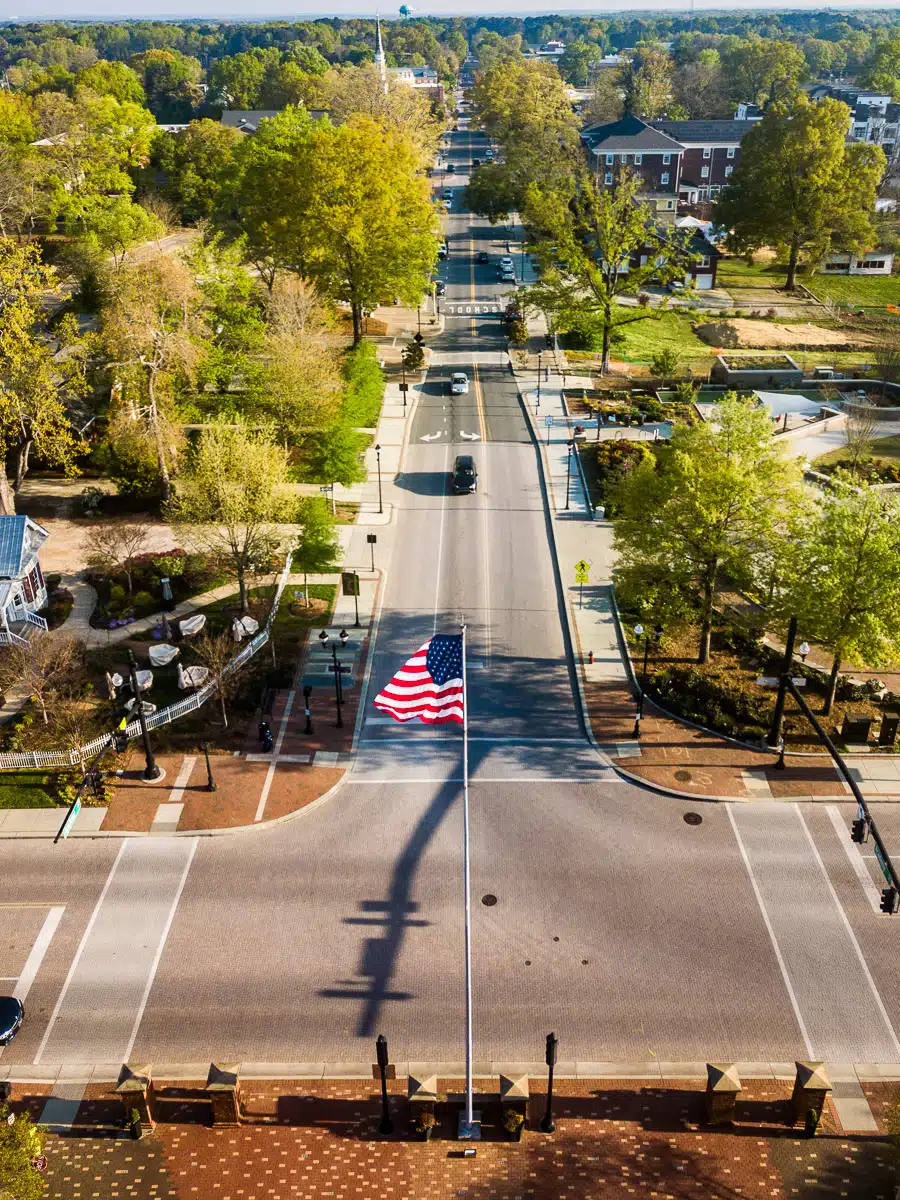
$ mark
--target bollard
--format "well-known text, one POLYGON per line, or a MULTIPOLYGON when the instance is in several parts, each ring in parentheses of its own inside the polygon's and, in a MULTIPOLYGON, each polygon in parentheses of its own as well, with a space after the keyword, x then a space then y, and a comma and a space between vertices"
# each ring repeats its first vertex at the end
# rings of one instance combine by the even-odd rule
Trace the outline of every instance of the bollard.
POLYGON ((210 1065, 206 1086, 206 1091, 211 1103, 212 1125, 218 1127, 240 1125, 238 1063, 212 1064, 210 1065))
POLYGON ((831 1090, 831 1084, 823 1063, 819 1061, 802 1062, 797 1060, 795 1082, 790 1103, 790 1125, 805 1123, 809 1112, 814 1110, 821 1114, 826 1099, 831 1090))
POLYGON ((737 1065, 733 1063, 707 1063, 707 1083, 705 1096, 707 1121, 713 1125, 734 1122, 736 1101, 741 1091, 741 1084, 737 1070, 737 1065))
POLYGON ((155 1125, 152 1114, 153 1098, 153 1088, 150 1064, 123 1064, 115 1091, 120 1096, 123 1106, 126 1126, 131 1124, 133 1110, 137 1111, 141 1129, 152 1131, 155 1125))

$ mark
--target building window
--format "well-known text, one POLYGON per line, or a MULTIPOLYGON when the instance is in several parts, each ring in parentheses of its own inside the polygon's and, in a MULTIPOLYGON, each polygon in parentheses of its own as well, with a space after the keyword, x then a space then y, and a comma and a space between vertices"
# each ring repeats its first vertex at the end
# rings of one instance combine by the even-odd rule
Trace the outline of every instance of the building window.
POLYGON ((663 165, 669 165, 671 161, 671 154, 663 154, 663 165))
POLYGON ((703 166, 701 170, 701 177, 705 179, 709 177, 709 166, 703 166))
POLYGON ((669 181, 669 172, 665 172, 661 174, 660 181, 661 185, 668 185, 669 181))
POLYGON ((670 200, 669 199, 666 203, 666 208, 667 210, 671 210, 674 206, 674 201, 670 200))
POLYGON ((725 176, 726 178, 731 176, 733 170, 733 166, 726 166, 725 171, 725 176))
POLYGON ((642 162, 642 154, 636 153, 634 156, 634 164, 639 166, 642 162))
POLYGON ((609 154, 609 152, 606 156, 606 165, 610 166, 614 164, 615 158, 614 154, 609 154))
POLYGON ((611 172, 606 172, 604 177, 604 181, 606 185, 611 185, 613 181, 613 176, 611 172))
POLYGON ((621 154, 620 155, 620 161, 623 163, 627 163, 628 157, 627 153, 623 153, 621 154))
POLYGON ((733 147, 728 147, 727 152, 727 158, 732 160, 735 156, 736 148, 732 146, 733 147))
POLYGON ((825 263, 825 271, 843 271, 848 269, 849 265, 847 262, 838 262, 830 261, 825 263))
POLYGON ((709 160, 712 155, 712 151, 710 147, 705 147, 703 150, 703 158, 709 160))
POLYGON ((858 263, 858 267, 867 270, 884 270, 886 260, 864 260, 858 263))
POLYGON ((711 257, 705 255, 700 258, 699 266, 705 268, 710 267, 711 263, 711 257))

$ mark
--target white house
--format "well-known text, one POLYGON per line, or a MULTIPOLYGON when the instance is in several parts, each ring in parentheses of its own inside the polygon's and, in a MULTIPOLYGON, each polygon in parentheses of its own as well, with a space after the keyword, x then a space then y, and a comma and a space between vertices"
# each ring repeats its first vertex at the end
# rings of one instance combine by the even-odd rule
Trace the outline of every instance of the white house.
POLYGON ((47 589, 38 559, 38 551, 50 534, 28 516, 0 516, 0 645, 26 645, 29 633, 36 629, 47 630, 47 622, 36 613, 47 605, 47 589))
POLYGON ((848 252, 835 252, 826 257, 820 268, 822 272, 833 274, 864 275, 890 275, 893 267, 894 255, 891 251, 875 250, 859 255, 848 252))

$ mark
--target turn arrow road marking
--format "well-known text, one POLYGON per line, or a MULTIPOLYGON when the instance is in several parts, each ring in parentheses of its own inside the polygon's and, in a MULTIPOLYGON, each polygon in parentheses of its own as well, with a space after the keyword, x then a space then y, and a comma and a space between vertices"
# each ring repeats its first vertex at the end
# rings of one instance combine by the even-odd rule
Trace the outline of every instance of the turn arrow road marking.
POLYGON ((464 431, 460 431, 460 437, 465 440, 480 440, 480 435, 475 433, 468 433, 464 431))
POLYGON ((427 435, 423 435, 420 440, 428 442, 434 441, 442 436, 442 431, 427 435))

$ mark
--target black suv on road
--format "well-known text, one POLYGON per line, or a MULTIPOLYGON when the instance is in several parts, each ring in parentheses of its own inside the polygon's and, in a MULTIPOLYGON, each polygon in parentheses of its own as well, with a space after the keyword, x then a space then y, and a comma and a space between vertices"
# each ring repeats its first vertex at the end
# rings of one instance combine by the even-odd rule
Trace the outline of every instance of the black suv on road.
POLYGON ((472 493, 477 490, 477 473, 472 455, 459 455, 455 461, 452 476, 452 489, 454 493, 461 494, 472 493))

